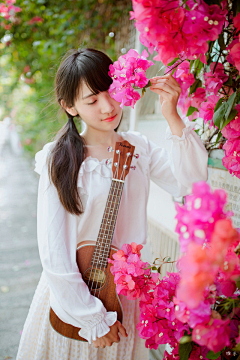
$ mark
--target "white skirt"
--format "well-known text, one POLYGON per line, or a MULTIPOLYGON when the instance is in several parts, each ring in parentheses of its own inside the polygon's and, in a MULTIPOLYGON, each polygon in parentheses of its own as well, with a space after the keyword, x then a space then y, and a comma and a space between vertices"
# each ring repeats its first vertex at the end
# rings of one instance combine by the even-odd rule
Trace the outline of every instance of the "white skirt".
POLYGON ((52 327, 49 320, 49 313, 50 309, 49 298, 49 288, 44 274, 42 274, 31 305, 23 330, 16 360, 148 360, 148 350, 144 347, 145 340, 139 338, 136 326, 139 320, 139 313, 138 302, 127 300, 126 297, 120 296, 124 315, 123 324, 128 334, 127 338, 121 337, 119 344, 115 343, 110 347, 96 349, 94 346, 84 342, 69 339, 57 333, 52 327))

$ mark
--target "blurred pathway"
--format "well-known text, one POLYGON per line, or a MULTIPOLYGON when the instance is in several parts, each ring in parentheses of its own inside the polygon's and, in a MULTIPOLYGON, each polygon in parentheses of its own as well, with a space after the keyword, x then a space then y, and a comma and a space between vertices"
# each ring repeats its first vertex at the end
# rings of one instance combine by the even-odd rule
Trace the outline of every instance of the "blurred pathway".
POLYGON ((41 266, 38 253, 36 231, 36 209, 38 177, 33 170, 33 163, 24 157, 13 154, 10 145, 4 141, 0 141, 1 144, 0 149, 0 360, 11 359, 15 359, 23 325, 27 315, 29 307, 41 273, 41 266))

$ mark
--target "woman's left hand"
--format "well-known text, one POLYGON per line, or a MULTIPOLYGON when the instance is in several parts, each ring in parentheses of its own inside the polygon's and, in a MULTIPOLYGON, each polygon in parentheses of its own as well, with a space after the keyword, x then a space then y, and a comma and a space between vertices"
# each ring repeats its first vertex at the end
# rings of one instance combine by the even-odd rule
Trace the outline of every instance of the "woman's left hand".
POLYGON ((178 113, 177 112, 177 104, 181 91, 180 85, 178 83, 171 74, 169 74, 162 76, 158 76, 150 79, 152 85, 150 86, 150 90, 160 95, 159 96, 159 97, 161 105, 161 110, 163 115, 167 120, 172 118, 176 116, 179 117, 178 113))

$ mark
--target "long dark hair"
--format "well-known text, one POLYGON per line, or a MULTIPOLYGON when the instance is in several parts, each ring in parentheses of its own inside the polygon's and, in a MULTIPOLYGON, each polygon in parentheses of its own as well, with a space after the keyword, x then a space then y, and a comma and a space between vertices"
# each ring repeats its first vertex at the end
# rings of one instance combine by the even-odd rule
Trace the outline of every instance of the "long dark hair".
MULTIPOLYGON (((79 169, 87 154, 86 148, 84 140, 78 132, 72 116, 65 110, 68 117, 68 121, 60 130, 55 137, 56 143, 48 157, 48 169, 50 180, 55 186, 58 192, 59 199, 67 211, 73 214, 79 215, 83 213, 82 205, 78 190, 77 184, 79 169)), ((99 92, 107 91, 112 82, 112 78, 108 75, 109 65, 113 63, 107 55, 100 51, 89 48, 77 50, 70 50, 64 57, 57 71, 55 79, 55 91, 57 100, 60 105, 62 99, 67 107, 72 107, 79 94, 81 84, 83 80, 96 96, 99 92)))

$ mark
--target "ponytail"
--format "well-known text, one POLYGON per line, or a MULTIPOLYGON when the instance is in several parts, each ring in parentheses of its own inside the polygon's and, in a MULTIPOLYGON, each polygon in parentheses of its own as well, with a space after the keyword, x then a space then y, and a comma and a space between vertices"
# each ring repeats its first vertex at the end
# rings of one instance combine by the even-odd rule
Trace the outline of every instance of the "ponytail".
MULTIPOLYGON (((50 153, 48 159, 48 169, 50 181, 54 184, 58 192, 59 199, 66 210, 72 214, 79 215, 83 213, 83 209, 77 186, 78 176, 81 165, 87 155, 87 150, 84 140, 79 134, 74 122, 73 117, 65 110, 68 117, 68 121, 61 130, 57 133, 55 146, 50 153)), ((112 79, 109 75, 109 66, 114 62, 104 53, 94 49, 86 49, 70 50, 63 58, 55 76, 55 87, 56 99, 60 106, 62 99, 67 107, 72 107, 78 98, 80 89, 83 81, 85 82, 94 95, 107 90, 112 83, 112 79)))
POLYGON ((72 116, 69 115, 68 121, 57 134, 56 139, 56 143, 48 157, 48 169, 50 181, 54 184, 58 192, 59 199, 66 210, 72 214, 79 215, 83 213, 82 203, 79 194, 77 185, 79 170, 82 163, 86 157, 86 149, 84 139, 79 134, 72 116))

